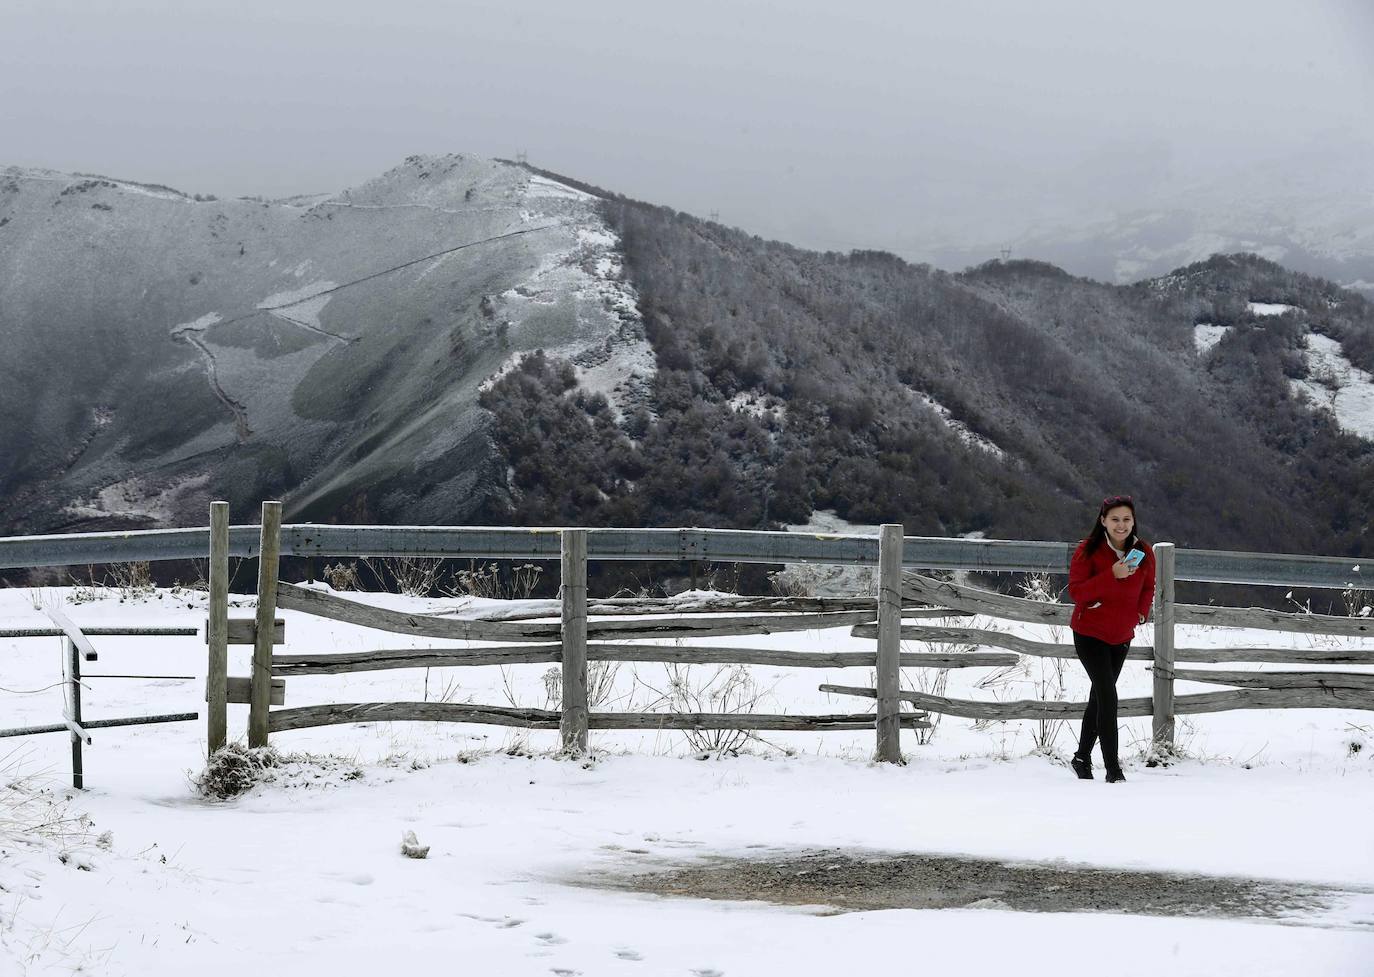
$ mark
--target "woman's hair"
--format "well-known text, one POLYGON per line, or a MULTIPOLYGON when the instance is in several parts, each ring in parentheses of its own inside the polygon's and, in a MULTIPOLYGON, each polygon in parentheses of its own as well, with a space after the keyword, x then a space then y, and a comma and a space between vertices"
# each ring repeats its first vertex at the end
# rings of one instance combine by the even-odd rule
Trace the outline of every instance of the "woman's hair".
MULTIPOLYGON (((1112 509, 1121 506, 1129 508, 1135 518, 1136 511, 1132 497, 1128 495, 1113 495, 1105 498, 1102 502, 1090 533, 1086 540, 1084 551, 1087 555, 1093 554, 1106 539, 1106 531, 1100 520, 1112 509)), ((1145 542, 1139 533, 1139 524, 1137 520, 1126 542, 1126 549, 1140 548, 1145 542)))

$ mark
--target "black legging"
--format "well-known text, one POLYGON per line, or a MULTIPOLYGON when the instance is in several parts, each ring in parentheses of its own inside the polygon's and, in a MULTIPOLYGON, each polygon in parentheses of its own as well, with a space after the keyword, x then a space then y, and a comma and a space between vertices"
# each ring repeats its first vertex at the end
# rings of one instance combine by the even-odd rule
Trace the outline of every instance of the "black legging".
POLYGON ((1129 650, 1129 643, 1111 645, 1099 639, 1084 635, 1074 631, 1073 636, 1077 656, 1087 672, 1091 682, 1091 690, 1083 717, 1077 757, 1089 760, 1094 744, 1100 739, 1104 766, 1109 769, 1119 769, 1118 742, 1118 700, 1116 684, 1129 650))

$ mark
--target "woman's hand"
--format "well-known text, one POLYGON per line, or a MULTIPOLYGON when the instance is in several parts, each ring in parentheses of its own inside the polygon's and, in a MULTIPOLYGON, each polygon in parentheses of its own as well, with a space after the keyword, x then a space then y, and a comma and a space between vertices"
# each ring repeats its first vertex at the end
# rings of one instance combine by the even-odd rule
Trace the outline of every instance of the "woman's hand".
POLYGON ((1116 579, 1125 579, 1132 575, 1137 569, 1125 563, 1124 560, 1118 560, 1113 564, 1111 569, 1113 574, 1116 579))

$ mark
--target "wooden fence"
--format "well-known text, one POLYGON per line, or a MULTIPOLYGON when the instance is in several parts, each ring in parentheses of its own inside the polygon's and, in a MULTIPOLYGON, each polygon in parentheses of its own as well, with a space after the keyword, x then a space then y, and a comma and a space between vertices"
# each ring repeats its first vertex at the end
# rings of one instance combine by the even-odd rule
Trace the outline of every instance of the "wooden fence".
MULTIPOLYGON (((916 620, 949 610, 900 606, 900 528, 887 544, 894 575, 886 596, 863 599, 772 598, 676 601, 589 601, 586 592, 588 530, 561 530, 561 585, 558 602, 531 614, 461 619, 396 612, 276 580, 272 567, 278 554, 279 510, 275 502, 264 506, 257 615, 251 629, 214 623, 227 617, 227 599, 215 581, 227 563, 226 520, 213 517, 212 550, 211 678, 208 684, 212 751, 223 744, 225 703, 227 646, 233 633, 254 644, 248 729, 250 746, 266 745, 271 733, 341 723, 407 720, 482 723, 536 729, 559 729, 562 749, 570 755, 586 752, 589 729, 815 731, 875 728, 873 713, 815 715, 679 712, 590 712, 587 687, 589 661, 768 664, 795 667, 879 667, 879 652, 817 653, 758 648, 635 644, 645 640, 757 635, 849 626, 887 619, 895 648, 902 615, 916 620), (339 703, 272 710, 261 691, 260 676, 283 682, 292 675, 319 675, 398 668, 504 665, 520 663, 561 663, 562 697, 560 710, 426 702, 339 703), (273 640, 256 640, 280 608, 406 636, 484 642, 477 646, 391 649, 339 654, 327 650, 273 654, 273 640)), ((973 655, 909 655, 899 664, 965 667, 1004 665, 1016 659, 1002 652, 973 655)), ((894 712, 881 743, 896 751, 898 730, 927 727, 923 715, 894 712)))
MULTIPOLYGON (((277 581, 274 569, 280 549, 279 507, 268 502, 263 519, 257 628, 282 608, 410 636, 492 642, 474 647, 401 649, 338 654, 325 650, 273 655, 271 640, 255 644, 249 745, 264 745, 272 732, 367 720, 456 721, 559 730, 564 751, 585 752, 589 729, 681 729, 822 730, 875 728, 878 760, 900 763, 900 729, 928 726, 928 711, 984 719, 1049 719, 1081 716, 1084 702, 979 702, 901 691, 901 667, 997 667, 1017 664, 1021 655, 1074 658, 1073 646, 1034 641, 996 631, 902 622, 927 618, 979 614, 1025 622, 1068 625, 1069 605, 1010 597, 902 571, 907 545, 899 526, 883 526, 877 539, 878 596, 865 599, 737 598, 697 602, 689 609, 670 601, 589 602, 586 592, 589 530, 559 531, 562 588, 557 604, 500 619, 457 619, 393 612, 277 581), (821 691, 876 699, 876 712, 819 716, 685 713, 591 713, 586 699, 589 661, 768 664, 792 667, 867 667, 875 669, 877 688, 822 684, 821 691), (269 710, 264 679, 394 668, 532 663, 561 663, 563 697, 560 711, 426 702, 346 703, 269 710), (876 652, 821 653, 735 647, 636 645, 645 639, 739 636, 849 626, 853 635, 877 639, 876 652), (903 654, 902 640, 1003 649, 997 652, 903 654), (923 712, 902 712, 903 702, 923 712)), ((1355 618, 1175 604, 1176 553, 1171 543, 1156 546, 1157 580, 1153 647, 1131 653, 1153 661, 1153 696, 1121 702, 1122 716, 1151 716, 1153 739, 1158 750, 1172 750, 1176 715, 1247 708, 1374 708, 1374 676, 1331 672, 1204 672, 1176 667, 1177 662, 1374 663, 1374 651, 1259 648, 1175 649, 1174 628, 1179 622, 1358 637, 1372 633, 1374 622, 1355 618), (1176 696, 1173 687, 1178 679, 1241 686, 1235 691, 1176 696)), ((212 562, 221 566, 227 560, 227 540, 222 530, 212 562)), ((851 556, 853 537, 831 537, 851 545, 841 556, 851 556)), ((618 559, 641 555, 616 549, 618 559)))
MULTIPOLYGON (((1079 703, 976 703, 901 691, 901 667, 1005 667, 1025 655, 1072 657, 1072 649, 984 630, 903 623, 961 613, 1067 625, 1069 606, 1029 601, 933 580, 906 570, 929 569, 1064 573, 1072 548, 1066 543, 903 537, 900 526, 884 526, 877 537, 694 529, 545 529, 281 525, 281 504, 268 502, 260 526, 229 527, 227 503, 211 506, 209 652, 207 737, 212 750, 225 742, 225 703, 249 703, 249 745, 264 745, 272 732, 360 720, 437 720, 558 729, 567 752, 584 751, 589 729, 729 729, 784 730, 876 729, 878 760, 900 762, 898 730, 926 725, 925 716, 902 710, 903 702, 923 710, 990 718, 1059 718, 1082 712, 1079 703), (586 701, 587 664, 594 661, 764 664, 791 667, 868 667, 876 670, 876 689, 823 685, 829 691, 874 698, 877 712, 819 716, 681 713, 594 713, 586 701), (466 619, 390 612, 277 580, 279 559, 288 555, 560 560, 561 596, 535 612, 466 619), (768 564, 807 563, 878 567, 878 595, 867 599, 736 598, 694 602, 593 600, 585 593, 588 560, 725 561, 768 564), (406 667, 506 664, 525 662, 560 663, 564 693, 560 711, 435 703, 346 703, 281 709, 287 677, 406 667), (346 654, 320 649, 277 653, 285 637, 278 608, 408 635, 491 643, 475 647, 383 650, 346 654), (659 646, 634 643, 655 638, 738 636, 837 627, 877 640, 874 652, 819 653, 742 647, 659 646), (259 557, 258 606, 254 620, 230 621, 227 613, 228 557, 259 557), (251 675, 232 680, 227 674, 227 645, 236 641, 254 645, 251 675), (1003 649, 970 653, 901 653, 903 639, 1003 649)), ((1186 550, 1159 543, 1155 644, 1131 655, 1154 660, 1153 696, 1123 702, 1123 715, 1152 715, 1156 742, 1170 748, 1176 714, 1239 708, 1374 707, 1374 693, 1359 673, 1206 672, 1175 667, 1180 662, 1374 663, 1374 652, 1262 648, 1175 649, 1174 625, 1198 624, 1351 636, 1370 635, 1374 624, 1366 619, 1174 604, 1173 580, 1328 588, 1365 587, 1360 566, 1342 558, 1186 550), (1176 697, 1172 688, 1178 679, 1236 685, 1235 691, 1176 697)), ((203 557, 206 537, 204 529, 0 539, 0 567, 203 557)))
MULTIPOLYGON (((1156 544, 1157 585, 1153 613, 1154 646, 1132 649, 1127 658, 1152 660, 1153 696, 1119 700, 1120 717, 1152 716, 1153 745, 1157 751, 1173 751, 1175 716, 1245 709, 1308 708, 1374 709, 1374 673, 1326 671, 1251 671, 1178 668, 1177 663, 1250 663, 1312 665, 1353 664, 1374 666, 1374 649, 1232 647, 1176 648, 1174 630, 1179 623, 1358 638, 1374 634, 1374 621, 1364 617, 1282 613, 1260 608, 1233 608, 1180 604, 1174 602, 1175 556, 1173 544, 1156 544), (1237 690, 1176 696, 1174 684, 1179 681, 1235 686, 1237 690)), ((1073 606, 1007 596, 909 573, 904 576, 904 595, 995 618, 1067 627, 1073 606)), ((899 698, 923 710, 982 720, 1043 720, 1080 718, 1087 703, 1039 700, 989 701, 962 700, 916 692, 901 692, 899 698)), ((1026 656, 1075 659, 1074 645, 1034 641, 994 630, 913 625, 901 627, 901 638, 933 644, 1004 648, 1026 656)), ((881 700, 881 689, 823 685, 822 691, 881 700)), ((860 637, 880 637, 874 625, 858 625, 850 633, 860 637)))

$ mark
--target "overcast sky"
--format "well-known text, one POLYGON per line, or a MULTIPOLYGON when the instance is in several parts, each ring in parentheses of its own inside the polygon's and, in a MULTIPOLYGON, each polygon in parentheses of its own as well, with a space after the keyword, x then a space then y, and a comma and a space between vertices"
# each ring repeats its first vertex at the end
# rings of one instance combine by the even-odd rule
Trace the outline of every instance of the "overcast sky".
POLYGON ((1276 190, 1292 160, 1365 167, 1361 151, 1374 142, 1374 3, 1369 0, 967 0, 948 2, 837 0, 707 0, 672 4, 641 0, 272 0, 6 0, 0 24, 0 163, 99 173, 223 196, 336 191, 381 173, 412 153, 527 154, 529 162, 615 190, 816 248, 885 247, 897 250, 914 240, 1007 234, 1027 223, 1138 203, 1167 188, 1252 172, 1273 172, 1276 190))

